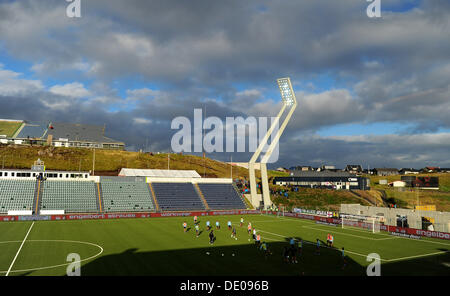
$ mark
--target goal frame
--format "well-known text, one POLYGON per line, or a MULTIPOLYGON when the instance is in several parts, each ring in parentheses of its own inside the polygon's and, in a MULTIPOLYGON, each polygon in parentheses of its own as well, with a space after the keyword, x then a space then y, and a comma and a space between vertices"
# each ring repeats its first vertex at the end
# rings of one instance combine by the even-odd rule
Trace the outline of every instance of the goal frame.
POLYGON ((359 217, 355 216, 349 216, 343 215, 345 216, 341 216, 341 228, 343 229, 351 227, 356 228, 365 229, 373 233, 379 233, 381 230, 380 224, 381 226, 380 218, 376 216, 363 216, 359 217), (347 224, 344 222, 347 221, 347 224))

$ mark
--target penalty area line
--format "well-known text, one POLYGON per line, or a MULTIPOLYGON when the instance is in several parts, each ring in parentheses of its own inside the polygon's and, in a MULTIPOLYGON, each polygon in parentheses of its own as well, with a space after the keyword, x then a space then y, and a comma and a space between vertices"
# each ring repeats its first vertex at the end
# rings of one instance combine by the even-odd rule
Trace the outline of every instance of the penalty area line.
POLYGON ((18 250, 8 270, 5 276, 8 276, 18 256, 28 236, 35 222, 33 220, 33 222, 30 227, 27 233, 18 250))
MULTIPOLYGON (((450 252, 450 251, 442 251, 438 252, 430 253, 423 254, 396 258, 386 259, 380 258, 380 261, 388 262, 399 261, 416 258, 421 258, 435 255, 444 254, 450 252)), ((345 250, 346 253, 352 254, 363 257, 370 257, 367 255, 361 254, 353 251, 345 250)), ((273 235, 286 238, 290 237, 274 233, 261 230, 258 231, 266 233, 273 235)), ((321 247, 333 250, 339 251, 339 249, 332 248, 327 246, 321 246, 321 247)), ((304 241, 305 244, 315 245, 315 243, 307 241, 304 241)), ((305 226, 304 226, 306 228, 310 228, 305 226)))

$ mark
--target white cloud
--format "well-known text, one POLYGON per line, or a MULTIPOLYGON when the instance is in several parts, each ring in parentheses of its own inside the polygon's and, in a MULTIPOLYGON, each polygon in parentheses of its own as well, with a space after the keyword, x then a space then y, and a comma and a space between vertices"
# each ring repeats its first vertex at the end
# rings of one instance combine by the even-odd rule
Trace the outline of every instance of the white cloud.
POLYGON ((70 83, 62 85, 56 85, 52 87, 49 89, 51 93, 59 95, 77 98, 85 98, 91 96, 91 92, 85 88, 83 84, 76 82, 72 82, 74 83, 70 83))
POLYGON ((152 122, 153 121, 145 118, 134 118, 133 120, 135 124, 151 124, 152 122))
POLYGON ((44 87, 43 83, 39 80, 24 79, 20 78, 23 74, 9 70, 6 70, 0 67, 0 95, 9 96, 39 91, 45 88, 44 87))

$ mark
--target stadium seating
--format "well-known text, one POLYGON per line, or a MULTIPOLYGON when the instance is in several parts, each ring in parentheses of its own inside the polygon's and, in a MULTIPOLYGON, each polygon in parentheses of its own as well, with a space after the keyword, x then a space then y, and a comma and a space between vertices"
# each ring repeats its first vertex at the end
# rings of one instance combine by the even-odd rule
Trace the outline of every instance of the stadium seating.
POLYGON ((32 180, 0 180, 0 213, 4 214, 8 212, 8 210, 24 210, 28 211, 32 210, 33 203, 35 190, 36 181, 32 180))
POLYGON ((65 210, 65 212, 74 213, 80 213, 97 212, 97 199, 94 182, 86 181, 46 181, 42 182, 43 190, 41 201, 41 210, 65 210))
POLYGON ((152 184, 160 210, 165 211, 200 210, 205 210, 204 204, 195 190, 192 183, 152 183, 152 184))
POLYGON ((128 212, 145 211, 147 212, 155 210, 147 183, 143 182, 110 182, 106 181, 101 183, 103 202, 105 212, 128 212))
POLYGON ((246 206, 241 198, 232 185, 233 184, 197 184, 202 192, 205 199, 209 206, 211 210, 228 209, 245 209, 246 206))

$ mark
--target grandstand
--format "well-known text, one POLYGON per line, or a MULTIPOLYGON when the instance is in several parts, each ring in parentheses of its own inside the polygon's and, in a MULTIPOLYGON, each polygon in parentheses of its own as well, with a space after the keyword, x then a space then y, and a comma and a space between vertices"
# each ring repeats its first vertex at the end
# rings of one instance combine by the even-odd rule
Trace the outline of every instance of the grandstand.
POLYGON ((42 183, 42 191, 41 210, 63 210, 69 213, 83 213, 98 212, 97 199, 94 182, 84 181, 46 181, 42 183))
POLYGON ((36 181, 28 180, 20 180, 12 179, 10 180, 0 180, 0 214, 6 214, 10 211, 31 211, 32 209, 35 191, 36 181))
POLYGON ((105 212, 138 212, 142 211, 151 212, 155 210, 147 183, 143 182, 111 182, 105 181, 101 183, 102 196, 105 212))
POLYGON ((198 184, 199 187, 210 209, 214 210, 225 209, 245 209, 246 206, 242 199, 231 184, 212 184, 206 183, 204 184, 198 184))
POLYGON ((57 147, 99 148, 106 149, 123 150, 125 147, 125 143, 105 136, 106 125, 102 126, 85 124, 60 123, 46 122, 33 122, 18 120, 0 119, 0 144, 33 145, 51 145, 57 147))
POLYGON ((246 209, 245 203, 233 185, 231 179, 209 178, 202 178, 196 171, 180 170, 147 170, 123 169, 119 176, 91 176, 89 172, 50 171, 45 169, 44 162, 38 159, 30 170, 18 169, 0 169, 0 214, 8 214, 8 211, 21 211, 20 215, 28 215, 37 214, 52 215, 60 213, 100 213, 182 211, 246 209))
POLYGON ((15 139, 37 139, 39 140, 45 137, 47 130, 48 124, 44 123, 34 122, 26 122, 21 128, 18 133, 15 137, 15 139))
POLYGON ((197 193, 192 183, 152 183, 156 198, 160 209, 164 211, 171 211, 194 210, 205 210, 205 206, 202 201, 200 197, 197 193))

